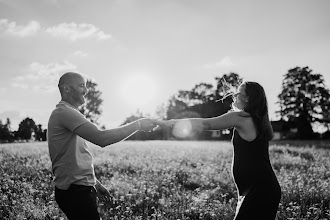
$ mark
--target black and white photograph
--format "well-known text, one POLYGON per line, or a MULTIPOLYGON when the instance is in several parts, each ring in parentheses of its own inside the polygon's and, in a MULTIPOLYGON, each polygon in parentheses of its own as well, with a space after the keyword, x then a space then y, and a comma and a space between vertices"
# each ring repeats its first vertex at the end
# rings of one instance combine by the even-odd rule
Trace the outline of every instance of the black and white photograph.
POLYGON ((330 220, 330 0, 233 0, 0 0, 0 220, 330 220))

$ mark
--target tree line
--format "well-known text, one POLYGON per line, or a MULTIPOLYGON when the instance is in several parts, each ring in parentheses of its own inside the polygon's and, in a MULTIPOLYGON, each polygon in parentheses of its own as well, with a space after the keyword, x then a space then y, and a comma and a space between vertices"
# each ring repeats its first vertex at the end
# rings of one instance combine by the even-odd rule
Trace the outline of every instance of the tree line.
POLYGON ((17 131, 12 131, 11 128, 11 122, 9 118, 8 117, 5 123, 3 123, 0 119, 0 142, 6 142, 23 141, 27 141, 33 139, 37 141, 44 141, 46 140, 46 136, 47 130, 42 128, 42 124, 36 124, 33 119, 32 119, 28 117, 23 120, 20 123, 17 131))
MULTIPOLYGON (((43 129, 41 124, 38 124, 31 118, 28 117, 23 120, 20 123, 17 131, 11 131, 11 122, 9 118, 7 118, 4 124, 0 119, 0 143, 3 142, 26 141, 32 140, 39 141, 47 141, 47 129, 43 129)), ((102 112, 100 107, 103 101, 101 98, 102 93, 97 89, 97 84, 91 80, 86 80, 86 86, 89 90, 86 96, 86 101, 85 105, 79 107, 79 111, 87 117, 90 121, 99 125, 98 120, 102 112)), ((100 127, 105 128, 104 125, 100 127)))
MULTIPOLYGON (((296 134, 287 138, 306 139, 320 138, 319 134, 314 132, 312 126, 322 126, 327 130, 322 135, 326 138, 330 138, 330 91, 326 86, 322 74, 316 74, 307 66, 305 67, 296 67, 288 70, 283 79, 280 92, 277 102, 279 109, 276 113, 287 128, 294 127, 297 129, 296 134)), ((183 118, 204 117, 202 118, 219 116, 227 112, 231 109, 232 97, 226 96, 226 92, 223 88, 228 85, 232 88, 237 87, 244 79, 234 72, 231 72, 220 77, 215 77, 215 85, 203 82, 196 85, 190 90, 180 90, 175 94, 170 97, 166 104, 160 105, 155 113, 158 119, 166 120, 183 118)), ((4 124, 0 119, 0 142, 10 142, 18 140, 29 140, 32 138, 38 141, 42 141, 46 140, 46 134, 47 130, 38 125, 30 118, 26 118, 20 123, 17 131, 11 132, 11 124, 9 118, 4 124)), ((102 93, 97 89, 97 83, 87 80, 86 85, 89 90, 86 96, 86 103, 78 109, 90 120, 100 126, 98 119, 102 113, 101 106, 103 102, 101 97, 102 93)), ((139 132, 129 138, 132 139, 141 140, 152 139, 159 139, 168 138, 169 134, 163 131, 148 133, 139 132)), ((122 125, 129 123, 140 118, 149 116, 137 111, 123 121, 122 125)), ((204 133, 202 137, 206 139, 210 138, 210 133, 204 133)), ((229 131, 225 133, 229 139, 231 135, 229 131)))
MULTIPOLYGON (((280 109, 274 113, 279 116, 283 131, 287 131, 291 129, 298 130, 294 133, 286 136, 287 139, 305 139, 330 138, 330 91, 326 86, 322 74, 316 74, 307 66, 305 67, 297 67, 290 69, 284 75, 281 87, 281 91, 278 95, 277 104, 280 109), (313 131, 313 126, 317 128, 320 127, 327 131, 321 134, 313 131)), ((220 77, 215 77, 215 85, 203 82, 196 85, 190 90, 180 90, 169 99, 167 104, 164 104, 159 107, 156 113, 159 118, 164 120, 184 118, 202 117, 203 118, 219 116, 227 112, 231 109, 232 97, 226 96, 226 92, 223 90, 224 86, 224 81, 234 88, 238 86, 244 79, 236 73, 231 72, 220 77)), ((123 124, 131 122, 143 116, 140 112, 127 118, 123 124)), ((156 134, 137 134, 131 138, 142 139, 145 135, 147 139, 156 134)), ((231 131, 225 131, 223 137, 227 138, 231 138, 231 131)), ((210 139, 210 132, 205 132, 201 138, 210 139)))

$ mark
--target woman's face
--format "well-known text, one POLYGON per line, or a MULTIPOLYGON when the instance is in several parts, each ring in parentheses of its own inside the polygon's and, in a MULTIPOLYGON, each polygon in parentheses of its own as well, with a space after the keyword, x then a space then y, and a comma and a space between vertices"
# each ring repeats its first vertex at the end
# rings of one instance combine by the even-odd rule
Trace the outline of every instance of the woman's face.
POLYGON ((245 91, 245 84, 241 84, 238 88, 237 92, 233 95, 233 105, 237 108, 241 110, 244 110, 245 106, 246 107, 248 100, 248 98, 245 91))

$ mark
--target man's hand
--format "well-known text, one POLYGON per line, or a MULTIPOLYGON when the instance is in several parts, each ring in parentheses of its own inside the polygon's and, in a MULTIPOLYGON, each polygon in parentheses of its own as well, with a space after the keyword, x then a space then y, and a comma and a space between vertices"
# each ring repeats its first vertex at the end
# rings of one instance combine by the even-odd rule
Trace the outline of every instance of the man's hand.
POLYGON ((147 131, 149 132, 154 130, 158 130, 158 127, 162 127, 164 125, 163 122, 153 119, 145 118, 141 118, 136 121, 138 125, 138 130, 143 131, 147 131))

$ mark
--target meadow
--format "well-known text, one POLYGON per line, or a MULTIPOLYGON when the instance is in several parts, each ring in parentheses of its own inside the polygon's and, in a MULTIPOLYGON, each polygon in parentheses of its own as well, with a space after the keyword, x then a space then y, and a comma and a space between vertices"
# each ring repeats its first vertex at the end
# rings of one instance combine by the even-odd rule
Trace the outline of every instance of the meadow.
MULTIPOLYGON (((94 158, 95 171, 98 179, 110 190, 113 196, 111 200, 99 198, 99 210, 103 219, 121 219, 142 220, 146 219, 163 220, 169 219, 182 220, 195 220, 199 219, 212 220, 231 220, 234 216, 237 199, 236 189, 231 174, 232 147, 230 142, 220 141, 127 141, 103 148, 90 145, 94 158)), ((330 142, 271 142, 270 153, 271 162, 282 188, 282 196, 277 215, 278 220, 330 219, 330 142)), ((51 166, 46 142, 18 144, 0 144, 0 219, 66 219, 63 213, 59 210, 55 201, 52 180, 51 166)))

